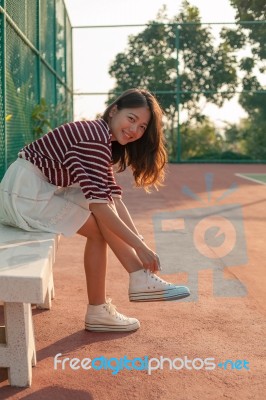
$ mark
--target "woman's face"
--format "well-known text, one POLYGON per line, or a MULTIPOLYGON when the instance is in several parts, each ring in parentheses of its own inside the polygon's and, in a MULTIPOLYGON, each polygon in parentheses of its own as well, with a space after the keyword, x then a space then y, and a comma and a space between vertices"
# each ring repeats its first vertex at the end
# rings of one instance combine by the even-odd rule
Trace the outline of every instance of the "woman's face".
POLYGON ((138 140, 142 137, 147 127, 151 117, 150 111, 148 107, 128 108, 118 110, 117 106, 114 106, 111 110, 109 115, 110 119, 109 122, 109 126, 112 136, 112 141, 118 141, 122 145, 138 140))

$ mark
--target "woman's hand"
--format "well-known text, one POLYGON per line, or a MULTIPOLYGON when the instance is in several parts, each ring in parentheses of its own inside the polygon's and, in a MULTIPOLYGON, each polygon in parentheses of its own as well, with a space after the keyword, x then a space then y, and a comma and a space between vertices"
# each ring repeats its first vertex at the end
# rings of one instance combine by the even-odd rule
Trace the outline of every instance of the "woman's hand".
POLYGON ((144 268, 147 269, 151 270, 152 272, 156 272, 161 269, 160 262, 158 255, 155 253, 148 247, 143 243, 143 246, 136 248, 135 250, 139 258, 142 263, 144 268))
POLYGON ((145 269, 149 269, 153 272, 161 270, 160 263, 158 255, 147 246, 140 238, 138 234, 131 230, 119 216, 117 212, 116 208, 113 204, 97 203, 90 204, 90 208, 96 219, 106 226, 109 230, 120 238, 133 248, 134 248, 137 254, 145 269))

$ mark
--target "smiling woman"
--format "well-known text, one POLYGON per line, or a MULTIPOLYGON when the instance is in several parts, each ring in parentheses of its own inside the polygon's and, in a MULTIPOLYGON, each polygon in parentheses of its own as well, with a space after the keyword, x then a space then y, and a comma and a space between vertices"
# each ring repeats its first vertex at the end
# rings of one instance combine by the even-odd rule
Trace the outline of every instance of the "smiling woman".
POLYGON ((188 288, 168 283, 155 274, 160 268, 159 256, 144 243, 122 199, 122 189, 116 184, 113 172, 113 164, 118 162, 119 170, 123 171, 127 166, 131 167, 137 185, 146 188, 152 185, 160 185, 163 181, 166 156, 162 126, 162 111, 156 99, 147 90, 131 89, 122 94, 117 100, 108 107, 102 118, 92 121, 82 121, 72 122, 62 125, 20 150, 18 159, 9 167, 1 183, 0 190, 0 223, 16 226, 27 231, 41 231, 61 233, 68 237, 77 233, 87 238, 84 259, 89 304, 85 318, 85 329, 92 331, 129 331, 138 329, 140 325, 137 319, 127 317, 117 312, 114 305, 106 298, 105 283, 107 263, 107 246, 108 244, 129 274, 129 301, 157 301, 178 299, 189 295, 188 288))
POLYGON ((164 179, 164 168, 167 158, 165 147, 165 141, 163 132, 162 119, 163 112, 155 97, 145 90, 135 89, 129 89, 114 101, 105 111, 102 118, 109 124, 112 135, 112 155, 114 164, 118 164, 118 172, 124 171, 128 165, 131 167, 135 180, 136 186, 148 188, 152 185, 160 186, 164 179))
POLYGON ((145 131, 148 125, 150 118, 150 112, 148 107, 143 107, 136 109, 130 109, 118 110, 117 106, 114 106, 109 114, 111 119, 110 123, 110 127, 112 136, 112 141, 116 140, 122 145, 123 145, 141 138, 145 131))

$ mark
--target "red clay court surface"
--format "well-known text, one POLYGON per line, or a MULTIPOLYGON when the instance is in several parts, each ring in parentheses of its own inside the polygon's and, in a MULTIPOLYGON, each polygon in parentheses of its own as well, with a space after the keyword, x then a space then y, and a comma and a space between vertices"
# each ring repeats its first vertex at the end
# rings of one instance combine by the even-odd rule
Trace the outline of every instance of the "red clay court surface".
MULTIPOLYGON (((248 294, 242 297, 218 297, 213 294, 213 273, 211 269, 199 270, 199 276, 198 301, 190 301, 147 303, 130 303, 127 296, 128 284, 127 274, 110 251, 107 284, 107 292, 120 312, 136 317, 141 321, 141 329, 132 333, 89 333, 84 330, 84 316, 87 304, 85 278, 83 270, 83 250, 86 240, 79 236, 61 239, 54 269, 56 295, 51 311, 33 310, 37 352, 37 365, 33 370, 33 383, 31 388, 11 388, 6 380, 0 383, 0 399, 42 399, 97 400, 131 399, 190 400, 242 399, 262 400, 266 398, 266 289, 265 233, 266 223, 266 186, 240 178, 234 173, 266 173, 266 165, 169 165, 165 187, 149 195, 140 189, 132 191, 132 177, 127 173, 120 175, 118 181, 124 186, 124 199, 140 232, 154 249, 155 242, 152 218, 155 212, 172 211, 196 208, 203 205, 182 193, 183 185, 189 186, 202 200, 207 198, 204 175, 210 172, 214 174, 212 193, 213 202, 221 196, 235 181, 239 188, 223 200, 222 204, 240 203, 242 208, 247 249, 247 263, 224 269, 224 279, 236 279, 246 287, 248 294), (84 359, 104 356, 108 358, 162 357, 199 359, 214 358, 216 363, 229 359, 233 361, 242 360, 242 369, 232 369, 229 364, 227 369, 217 367, 213 370, 186 368, 169 370, 169 364, 149 374, 144 370, 122 370, 114 376, 111 370, 73 370, 67 365, 65 370, 54 370, 54 356, 60 352, 64 357, 84 359), (249 369, 243 368, 243 360, 247 360, 249 369)), ((176 270, 176 274, 161 276, 175 282, 186 283, 187 275, 176 270)), ((182 247, 179 254, 182 260, 182 247)))

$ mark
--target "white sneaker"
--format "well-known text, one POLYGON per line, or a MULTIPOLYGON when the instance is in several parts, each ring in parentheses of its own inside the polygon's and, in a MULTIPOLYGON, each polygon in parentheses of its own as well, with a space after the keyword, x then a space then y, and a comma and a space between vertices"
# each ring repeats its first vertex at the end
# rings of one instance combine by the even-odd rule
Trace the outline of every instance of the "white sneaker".
POLYGON ((184 298, 190 295, 190 290, 185 286, 178 286, 174 284, 165 281, 155 274, 153 274, 150 270, 142 269, 129 274, 130 278, 129 285, 129 301, 164 301, 175 300, 179 299, 184 298))
POLYGON ((116 307, 111 303, 111 299, 108 299, 106 303, 99 305, 92 305, 88 304, 87 312, 85 316, 85 329, 89 331, 104 332, 126 332, 136 330, 140 327, 139 321, 135 318, 130 318, 125 316, 121 314, 116 311, 116 307))

